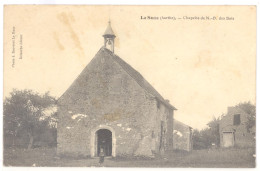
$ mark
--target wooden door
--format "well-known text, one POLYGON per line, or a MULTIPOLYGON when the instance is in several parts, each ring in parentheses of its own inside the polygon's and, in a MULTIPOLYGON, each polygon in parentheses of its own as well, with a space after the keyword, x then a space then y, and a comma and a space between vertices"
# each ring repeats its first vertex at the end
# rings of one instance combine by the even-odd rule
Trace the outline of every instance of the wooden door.
POLYGON ((226 147, 233 147, 234 145, 234 136, 233 132, 223 132, 223 146, 226 147))

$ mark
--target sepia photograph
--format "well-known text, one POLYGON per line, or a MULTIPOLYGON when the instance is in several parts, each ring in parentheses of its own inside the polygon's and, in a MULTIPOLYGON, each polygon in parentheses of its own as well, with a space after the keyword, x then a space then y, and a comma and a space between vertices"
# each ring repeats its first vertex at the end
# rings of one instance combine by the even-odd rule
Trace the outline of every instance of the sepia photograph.
POLYGON ((166 5, 3 5, 3 138, 3 167, 90 167, 159 168, 256 168, 256 39, 257 35, 256 20, 257 7, 253 5, 208 5, 204 6, 166 5))

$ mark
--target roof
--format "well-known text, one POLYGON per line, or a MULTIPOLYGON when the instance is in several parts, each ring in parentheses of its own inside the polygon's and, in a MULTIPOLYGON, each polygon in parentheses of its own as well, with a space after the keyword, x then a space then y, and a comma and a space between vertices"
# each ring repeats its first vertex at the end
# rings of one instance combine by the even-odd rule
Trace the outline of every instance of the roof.
POLYGON ((155 97, 161 102, 167 106, 173 109, 174 110, 178 110, 173 106, 160 95, 152 86, 148 81, 146 81, 142 75, 119 57, 109 50, 105 48, 101 48, 104 52, 109 53, 109 54, 112 58, 113 59, 137 82, 140 86, 155 97))
POLYGON ((174 118, 174 123, 179 124, 183 126, 188 127, 192 129, 192 127, 181 122, 175 119, 174 118))
POLYGON ((107 35, 114 36, 115 36, 115 35, 113 31, 109 20, 109 23, 105 32, 103 36, 107 35))

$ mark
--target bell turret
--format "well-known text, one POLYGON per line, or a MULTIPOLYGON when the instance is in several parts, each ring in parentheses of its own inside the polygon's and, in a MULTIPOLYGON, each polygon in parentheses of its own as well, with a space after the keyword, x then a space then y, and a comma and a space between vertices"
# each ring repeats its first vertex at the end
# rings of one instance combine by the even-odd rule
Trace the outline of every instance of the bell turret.
POLYGON ((110 20, 107 28, 103 36, 104 38, 104 47, 108 49, 114 53, 114 40, 116 36, 115 35, 111 27, 111 23, 110 20))

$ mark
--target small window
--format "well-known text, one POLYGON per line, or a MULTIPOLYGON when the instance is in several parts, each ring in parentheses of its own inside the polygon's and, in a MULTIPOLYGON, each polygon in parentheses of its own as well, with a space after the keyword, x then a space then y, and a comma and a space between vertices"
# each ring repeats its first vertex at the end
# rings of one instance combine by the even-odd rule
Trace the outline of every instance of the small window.
POLYGON ((233 125, 240 125, 241 121, 240 118, 240 114, 236 114, 235 116, 234 114, 233 125))
POLYGON ((160 103, 157 99, 156 101, 157 107, 158 110, 160 107, 160 103))

